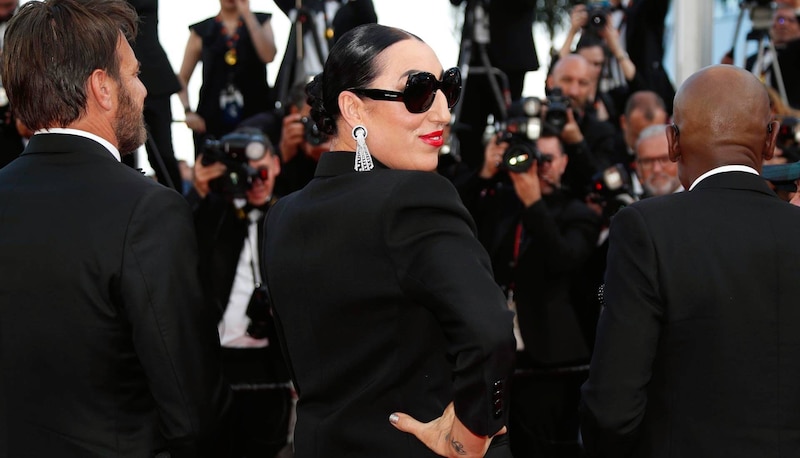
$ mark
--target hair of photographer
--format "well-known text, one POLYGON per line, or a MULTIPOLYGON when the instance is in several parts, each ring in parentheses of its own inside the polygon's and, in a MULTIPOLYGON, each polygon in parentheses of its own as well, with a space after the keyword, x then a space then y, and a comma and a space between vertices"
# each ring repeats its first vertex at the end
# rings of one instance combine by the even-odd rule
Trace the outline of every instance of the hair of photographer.
POLYGON ((620 118, 620 124, 624 137, 625 142, 630 152, 634 151, 636 142, 642 130, 651 125, 656 124, 665 124, 668 120, 665 103, 658 94, 652 91, 637 91, 630 95, 625 106, 625 112, 620 118))
POLYGON ((642 197, 666 195, 683 189, 678 178, 677 164, 669 159, 668 146, 666 135, 667 124, 654 124, 644 129, 638 137, 635 148, 636 156, 636 176, 639 180, 645 192, 642 197))

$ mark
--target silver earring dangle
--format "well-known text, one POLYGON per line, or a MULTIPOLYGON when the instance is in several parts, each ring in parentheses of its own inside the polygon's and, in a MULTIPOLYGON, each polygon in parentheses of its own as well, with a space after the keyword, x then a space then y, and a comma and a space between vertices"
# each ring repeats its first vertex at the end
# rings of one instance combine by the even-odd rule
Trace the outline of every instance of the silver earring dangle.
POLYGON ((372 170, 374 166, 372 159, 365 141, 368 133, 367 129, 362 125, 358 125, 353 128, 352 133, 353 138, 356 140, 356 149, 354 170, 361 172, 372 170))

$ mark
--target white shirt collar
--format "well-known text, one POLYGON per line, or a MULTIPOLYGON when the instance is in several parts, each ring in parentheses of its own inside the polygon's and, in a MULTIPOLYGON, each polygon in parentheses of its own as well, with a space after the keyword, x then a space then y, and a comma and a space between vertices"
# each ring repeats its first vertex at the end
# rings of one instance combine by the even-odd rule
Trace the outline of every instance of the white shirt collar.
POLYGON ((742 165, 725 165, 710 170, 700 176, 693 182, 689 188, 690 191, 694 189, 701 181, 710 176, 721 173, 736 171, 751 173, 757 175, 759 173, 754 169, 748 166, 742 165))
POLYGON ((93 140, 101 144, 119 161, 121 161, 121 156, 119 150, 108 141, 101 137, 89 132, 81 130, 69 128, 48 128, 36 131, 33 135, 50 133, 57 134, 66 134, 79 136, 93 140))

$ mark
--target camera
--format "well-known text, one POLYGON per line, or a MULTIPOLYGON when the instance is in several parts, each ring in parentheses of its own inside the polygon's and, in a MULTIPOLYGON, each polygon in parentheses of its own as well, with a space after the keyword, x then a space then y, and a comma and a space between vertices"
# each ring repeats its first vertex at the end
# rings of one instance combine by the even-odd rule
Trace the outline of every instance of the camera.
POLYGON ((614 164, 599 172, 594 175, 592 181, 588 196, 590 201, 599 205, 602 209, 603 221, 607 223, 616 212, 625 207, 633 203, 636 199, 633 197, 631 176, 623 164, 614 164))
POLYGON ((542 101, 535 97, 525 97, 511 104, 508 111, 509 118, 504 122, 497 125, 496 130, 498 132, 497 143, 505 142, 509 144, 503 155, 500 168, 507 171, 518 173, 524 173, 531 167, 534 161, 545 161, 553 159, 546 155, 542 155, 536 147, 536 140, 541 136, 542 124, 541 115, 542 101))
POLYGON ((568 121, 568 116, 567 111, 570 106, 570 99, 564 95, 562 89, 558 87, 548 90, 547 101, 547 110, 543 121, 554 130, 559 135, 568 121))
POLYGON ((601 30, 606 27, 607 17, 612 12, 610 3, 607 1, 600 1, 596 2, 591 2, 586 5, 588 16, 586 27, 595 30, 601 30))
POLYGON ((304 125, 304 135, 305 141, 309 144, 313 146, 318 146, 328 141, 328 135, 320 131, 314 120, 309 117, 306 116, 302 117, 300 122, 304 125))
POLYGON ((230 200, 237 198, 246 198, 246 193, 252 186, 256 178, 267 179, 266 170, 253 168, 249 165, 249 161, 262 159, 270 147, 269 139, 257 128, 241 128, 222 137, 218 140, 208 139, 203 145, 201 163, 206 166, 218 162, 225 165, 226 169, 224 174, 209 183, 210 188, 216 192, 220 193, 230 200))

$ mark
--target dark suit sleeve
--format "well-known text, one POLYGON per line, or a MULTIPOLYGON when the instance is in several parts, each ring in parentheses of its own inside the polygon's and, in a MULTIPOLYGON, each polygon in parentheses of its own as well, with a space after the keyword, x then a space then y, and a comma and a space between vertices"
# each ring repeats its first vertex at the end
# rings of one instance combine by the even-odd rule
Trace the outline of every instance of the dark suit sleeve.
POLYGON ((635 207, 627 207, 616 214, 611 225, 604 297, 605 307, 598 324, 596 344, 592 359, 589 379, 582 388, 582 432, 584 444, 590 456, 607 457, 627 457, 635 445, 647 404, 646 388, 650 380, 664 312, 659 293, 656 253, 641 214, 635 207))
POLYGON ((506 308, 504 297, 493 279, 488 256, 474 235, 473 223, 451 183, 444 178, 432 173, 414 173, 394 189, 389 200, 393 205, 387 211, 384 230, 390 256, 394 260, 399 281, 406 294, 429 308, 441 324, 449 345, 448 352, 454 359, 454 400, 456 415, 476 435, 493 435, 504 426, 507 408, 504 398, 507 393, 503 385, 511 370, 515 346, 512 324, 512 313, 506 308))
POLYGON ((203 301, 198 278, 198 257, 191 212, 183 197, 168 188, 154 187, 140 200, 131 217, 126 237, 120 286, 124 309, 130 323, 136 352, 145 371, 159 414, 161 432, 173 457, 186 456, 204 456, 206 448, 212 439, 227 398, 227 389, 223 386, 219 364, 219 342, 215 323, 203 301))

